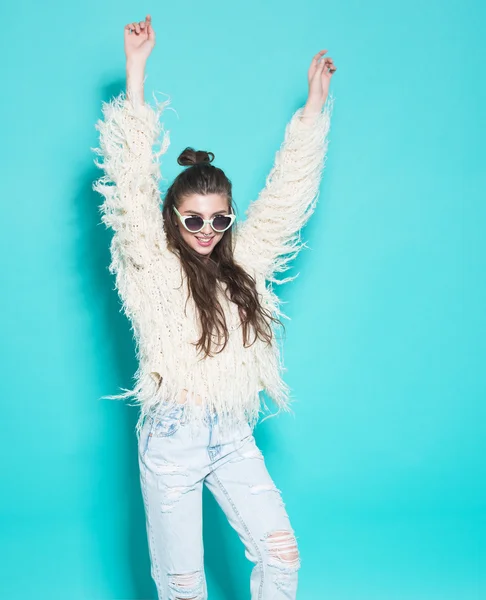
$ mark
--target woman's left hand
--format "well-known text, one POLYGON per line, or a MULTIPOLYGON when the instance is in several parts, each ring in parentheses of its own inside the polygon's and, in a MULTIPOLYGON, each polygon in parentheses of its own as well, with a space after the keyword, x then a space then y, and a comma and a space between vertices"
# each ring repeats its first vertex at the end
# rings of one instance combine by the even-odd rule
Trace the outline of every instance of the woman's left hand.
POLYGON ((309 91, 306 106, 309 112, 319 112, 326 101, 332 76, 337 68, 334 64, 332 58, 323 56, 327 53, 327 50, 322 50, 313 57, 308 73, 309 91))

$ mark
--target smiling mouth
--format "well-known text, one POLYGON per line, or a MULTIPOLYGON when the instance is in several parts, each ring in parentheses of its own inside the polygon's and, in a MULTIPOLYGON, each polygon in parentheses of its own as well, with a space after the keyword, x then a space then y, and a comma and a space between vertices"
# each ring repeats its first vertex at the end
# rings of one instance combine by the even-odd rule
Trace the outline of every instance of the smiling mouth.
POLYGON ((212 242, 215 236, 214 236, 207 238, 203 238, 196 236, 197 242, 205 246, 207 246, 211 245, 212 242))

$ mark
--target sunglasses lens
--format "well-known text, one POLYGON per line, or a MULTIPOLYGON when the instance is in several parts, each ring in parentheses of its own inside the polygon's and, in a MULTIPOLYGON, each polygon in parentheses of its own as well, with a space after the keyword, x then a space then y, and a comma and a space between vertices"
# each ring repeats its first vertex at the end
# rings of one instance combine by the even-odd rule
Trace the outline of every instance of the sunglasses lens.
POLYGON ((223 215, 219 215, 214 218, 213 222, 213 226, 215 230, 219 231, 223 231, 227 229, 231 223, 231 218, 223 215))
POLYGON ((199 231, 203 226, 203 221, 201 217, 197 216, 191 216, 185 220, 185 224, 188 230, 195 232, 199 231))

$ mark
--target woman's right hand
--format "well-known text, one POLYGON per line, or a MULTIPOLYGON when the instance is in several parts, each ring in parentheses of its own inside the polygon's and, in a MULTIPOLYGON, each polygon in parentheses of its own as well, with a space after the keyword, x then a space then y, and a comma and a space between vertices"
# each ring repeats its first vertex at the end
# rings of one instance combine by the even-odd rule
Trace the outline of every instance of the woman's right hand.
POLYGON ((151 16, 147 14, 145 21, 129 23, 124 27, 124 46, 127 62, 134 63, 140 63, 144 65, 150 54, 155 44, 155 32, 152 26, 151 16))

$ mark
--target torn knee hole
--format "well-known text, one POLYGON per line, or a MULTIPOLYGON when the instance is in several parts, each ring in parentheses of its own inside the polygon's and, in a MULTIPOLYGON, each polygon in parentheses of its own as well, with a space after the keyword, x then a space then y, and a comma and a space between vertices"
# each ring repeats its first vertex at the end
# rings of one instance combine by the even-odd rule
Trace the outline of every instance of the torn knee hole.
POLYGON ((300 559, 295 536, 291 531, 281 530, 283 531, 276 531, 269 534, 266 537, 269 555, 280 562, 284 566, 294 569, 298 569, 300 565, 300 559))
POLYGON ((169 574, 169 586, 174 592, 174 600, 201 600, 202 597, 203 585, 202 571, 192 571, 194 572, 179 574, 169 574))

